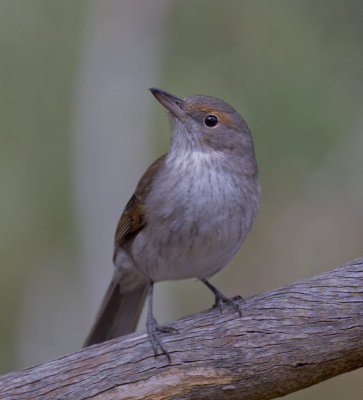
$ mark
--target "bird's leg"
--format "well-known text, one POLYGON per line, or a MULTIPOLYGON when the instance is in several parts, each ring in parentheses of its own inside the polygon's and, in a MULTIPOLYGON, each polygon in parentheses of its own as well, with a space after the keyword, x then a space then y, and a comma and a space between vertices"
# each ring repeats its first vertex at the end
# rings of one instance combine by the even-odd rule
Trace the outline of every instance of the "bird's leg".
POLYGON ((230 298, 226 296, 214 286, 206 279, 202 277, 201 281, 212 291, 215 296, 215 304, 214 306, 219 308, 220 312, 222 312, 224 303, 229 305, 233 307, 239 314, 240 318, 242 315, 242 313, 238 303, 237 304, 237 300, 241 300, 243 298, 240 296, 235 297, 237 298, 230 298))
POLYGON ((162 325, 158 325, 157 321, 153 315, 152 308, 153 286, 153 282, 150 280, 148 290, 148 308, 146 326, 147 331, 149 340, 153 348, 155 355, 157 355, 157 348, 159 347, 163 353, 160 354, 165 354, 167 357, 170 364, 171 361, 170 355, 164 346, 159 336, 160 333, 175 331, 177 331, 176 329, 171 327, 162 325))

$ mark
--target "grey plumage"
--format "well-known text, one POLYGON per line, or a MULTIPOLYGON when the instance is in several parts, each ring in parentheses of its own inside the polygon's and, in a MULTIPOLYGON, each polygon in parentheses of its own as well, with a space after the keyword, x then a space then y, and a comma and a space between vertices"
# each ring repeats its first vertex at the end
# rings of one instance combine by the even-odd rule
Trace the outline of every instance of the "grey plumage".
MULTIPOLYGON (((171 112, 173 133, 168 153, 154 162, 144 174, 122 215, 116 231, 114 256, 115 274, 104 299, 95 324, 85 344, 88 345, 127 333, 135 329, 148 286, 151 301, 152 283, 172 279, 200 278, 209 288, 213 287, 206 280, 226 265, 239 249, 251 228, 259 206, 260 188, 252 138, 246 122, 235 109, 223 101, 213 97, 196 95, 181 99, 159 89, 151 89, 152 93, 171 112)), ((157 325, 149 309, 147 329, 155 351, 158 345, 168 355, 157 336, 157 325)), ((238 308, 233 302, 213 288, 218 303, 227 302, 238 308)))

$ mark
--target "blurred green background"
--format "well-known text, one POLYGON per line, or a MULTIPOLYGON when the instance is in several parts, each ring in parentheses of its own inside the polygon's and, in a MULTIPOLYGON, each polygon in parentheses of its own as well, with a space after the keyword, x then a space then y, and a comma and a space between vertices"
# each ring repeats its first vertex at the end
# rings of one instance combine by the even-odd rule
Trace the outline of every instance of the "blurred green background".
MULTIPOLYGON (((314 275, 363 255, 363 134, 363 51, 363 2, 356 0, 286 0, 232 1, 198 0, 91 1, 51 0, 1 0, 0 8, 0 374, 78 350, 86 335, 112 272, 113 232, 119 216, 142 172, 154 158, 167 150, 170 134, 167 115, 146 90, 155 85, 182 97, 195 93, 211 95, 225 99, 243 114, 253 133, 263 192, 259 215, 251 233, 237 257, 211 281, 227 294, 247 296, 314 275)), ((213 299, 200 283, 193 281, 160 283, 156 287, 156 315, 161 323, 211 306, 213 299)), ((362 371, 355 371, 286 397, 293 399, 361 399, 362 371)))

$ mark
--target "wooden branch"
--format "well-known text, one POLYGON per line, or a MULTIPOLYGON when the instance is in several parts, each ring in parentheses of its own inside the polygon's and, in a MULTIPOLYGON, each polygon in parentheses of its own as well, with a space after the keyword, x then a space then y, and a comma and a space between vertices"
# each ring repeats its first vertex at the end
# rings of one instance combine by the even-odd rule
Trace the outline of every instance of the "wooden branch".
POLYGON ((271 399, 301 389, 337 375, 363 366, 363 257, 318 276, 252 297, 241 303, 244 315, 240 319, 230 307, 226 307, 221 315, 217 309, 210 310, 178 320, 173 325, 179 332, 162 335, 164 342, 171 354, 171 365, 163 354, 155 358, 145 333, 137 333, 97 345, 40 365, 0 376, 0 399, 78 399, 213 399, 271 399))

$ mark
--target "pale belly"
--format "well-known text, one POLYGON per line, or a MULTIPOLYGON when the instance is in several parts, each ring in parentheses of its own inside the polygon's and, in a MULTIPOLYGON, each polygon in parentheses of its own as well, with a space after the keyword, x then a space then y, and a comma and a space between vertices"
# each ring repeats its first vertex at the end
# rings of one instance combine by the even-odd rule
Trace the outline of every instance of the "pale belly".
POLYGON ((204 278, 212 276, 227 264, 239 248, 243 239, 240 233, 240 228, 236 225, 228 228, 211 224, 209 231, 199 232, 195 225, 184 226, 184 229, 174 230, 170 229, 166 226, 159 226, 159 231, 157 234, 155 229, 149 230, 145 229, 135 240, 133 246, 133 258, 138 269, 150 279, 155 282, 165 280, 184 279, 196 277, 199 278, 204 278), (165 232, 159 236, 160 232, 165 232))
POLYGON ((180 164, 174 174, 178 179, 168 181, 168 176, 159 175, 160 181, 156 183, 158 190, 150 194, 147 200, 148 204, 147 225, 135 238, 131 250, 135 265, 139 271, 155 282, 169 279, 204 278, 209 277, 216 273, 228 263, 238 250, 249 231, 256 214, 258 206, 259 191, 256 185, 252 185, 245 179, 238 175, 226 174, 220 169, 216 170, 208 165, 201 165, 201 159, 193 159, 187 166, 180 164))
MULTIPOLYGON (((240 192, 236 198, 231 196, 226 202, 207 200, 198 207, 198 203, 193 203, 193 207, 179 207, 174 202, 173 212, 154 216, 152 221, 135 238, 132 248, 133 259, 139 271, 155 282, 165 280, 196 278, 206 278, 212 276, 225 266, 237 252, 248 233, 255 216, 255 211, 243 206, 240 192)), ((162 203, 159 208, 163 209, 162 203)))

